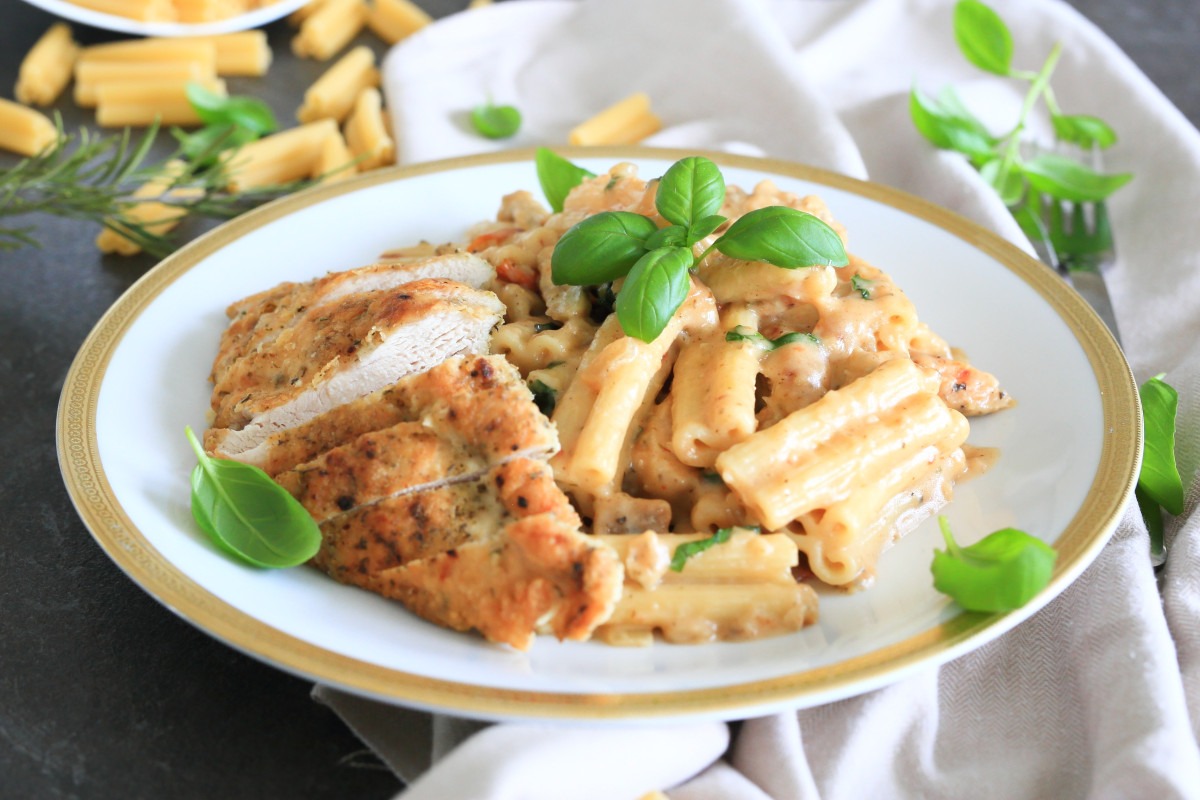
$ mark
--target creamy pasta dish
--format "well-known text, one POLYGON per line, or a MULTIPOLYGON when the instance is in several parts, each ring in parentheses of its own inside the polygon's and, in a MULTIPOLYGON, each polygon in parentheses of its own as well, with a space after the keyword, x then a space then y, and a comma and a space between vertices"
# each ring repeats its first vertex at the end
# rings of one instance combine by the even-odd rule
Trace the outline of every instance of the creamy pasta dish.
MULTIPOLYGON (((975 368, 919 319, 914 306, 883 270, 851 255, 845 265, 786 269, 713 251, 686 275, 685 298, 650 342, 626 334, 613 308, 625 278, 595 285, 556 285, 550 268, 556 245, 570 229, 601 212, 630 211, 666 226, 655 205, 658 181, 645 179, 628 163, 573 187, 555 214, 526 190, 504 196, 495 219, 475 225, 459 243, 422 243, 382 254, 377 263, 273 288, 235 303, 213 367, 213 422, 204 443, 211 454, 259 465, 299 500, 320 525, 323 545, 311 564, 336 579, 399 601, 427 620, 525 650, 538 633, 619 644, 740 640, 796 631, 818 618, 817 585, 863 591, 872 581, 881 552, 945 503, 977 459, 966 444, 969 417, 1001 410, 1012 403, 993 376, 975 368)), ((726 221, 691 247, 700 254, 740 218, 757 209, 780 206, 816 216, 846 241, 846 233, 820 198, 795 196, 764 180, 750 191, 728 186, 719 213, 726 221)))

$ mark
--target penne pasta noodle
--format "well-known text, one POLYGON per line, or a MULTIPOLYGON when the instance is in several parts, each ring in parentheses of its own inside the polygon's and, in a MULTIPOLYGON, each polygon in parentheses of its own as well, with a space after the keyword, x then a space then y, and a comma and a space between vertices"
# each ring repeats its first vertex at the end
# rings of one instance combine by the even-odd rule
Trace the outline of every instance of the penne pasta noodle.
POLYGON ((572 129, 568 136, 568 142, 572 145, 594 146, 600 145, 633 144, 661 130, 662 122, 651 112, 650 99, 646 94, 638 92, 629 96, 572 129))
POLYGON ((211 41, 195 39, 148 38, 93 45, 83 48, 78 57, 78 64, 101 61, 110 62, 115 61, 154 65, 166 62, 198 62, 207 66, 216 74, 216 47, 211 41))
POLYGON ((164 62, 149 68, 145 63, 116 61, 89 61, 79 63, 75 69, 74 100, 77 105, 87 108, 94 107, 97 102, 98 86, 116 84, 126 85, 169 81, 184 85, 188 82, 194 81, 207 85, 217 78, 211 64, 195 61, 164 62))
POLYGON ((49 106, 60 96, 70 79, 80 48, 73 38, 70 27, 64 23, 60 22, 52 25, 32 47, 20 64, 14 93, 17 100, 27 105, 49 106))
POLYGON ((373 0, 366 22, 367 26, 378 36, 389 44, 394 44, 431 23, 432 19, 428 13, 409 0, 373 0))
MULTIPOLYGON (((133 204, 125 210, 124 217, 133 222, 142 224, 149 233, 160 235, 167 233, 179 223, 183 214, 179 208, 170 204, 153 200, 133 204)), ((133 241, 115 230, 105 227, 96 238, 96 245, 102 253, 129 256, 141 252, 141 247, 133 241)), ((133 192, 134 198, 158 198, 168 191, 174 179, 178 177, 185 165, 177 160, 167 164, 161 177, 146 183, 133 192)), ((174 198, 195 198, 203 195, 203 190, 197 187, 183 187, 170 191, 174 198)))
POLYGON ((43 114, 33 109, 0 97, 0 148, 25 156, 32 156, 36 155, 57 139, 57 130, 53 122, 43 114))
POLYGON ((368 88, 359 93, 352 111, 345 124, 344 133, 348 146, 355 157, 359 159, 358 168, 360 172, 377 168, 395 162, 395 145, 387 130, 387 126, 382 113, 382 96, 378 89, 368 88))
POLYGON ((323 142, 314 161, 311 171, 310 177, 324 183, 331 183, 340 181, 354 176, 357 171, 353 155, 340 132, 335 130, 323 142))
POLYGON ((340 51, 360 32, 366 21, 368 10, 363 0, 326 0, 311 15, 304 19, 298 32, 292 40, 292 50, 297 56, 308 57, 323 61, 328 59, 340 51))
POLYGON ((302 122, 309 122, 323 118, 331 118, 341 122, 348 116, 361 92, 365 89, 378 86, 380 79, 379 73, 375 66, 374 52, 366 46, 358 46, 349 51, 312 84, 305 93, 303 104, 297 112, 297 119, 302 122))
POLYGON ((230 175, 228 190, 235 192, 265 186, 275 185, 308 178, 313 173, 313 166, 330 136, 337 133, 337 124, 332 120, 326 119, 300 126, 267 136, 243 146, 229 156, 226 165, 230 175))

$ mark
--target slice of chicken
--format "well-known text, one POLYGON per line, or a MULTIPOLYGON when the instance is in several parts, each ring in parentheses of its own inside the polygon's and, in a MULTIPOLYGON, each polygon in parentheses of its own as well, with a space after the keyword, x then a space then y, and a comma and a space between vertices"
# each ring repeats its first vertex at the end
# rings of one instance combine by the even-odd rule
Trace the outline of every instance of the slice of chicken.
POLYGON ((473 541, 435 556, 377 572, 364 582, 365 587, 401 602, 413 612, 434 623, 457 630, 477 630, 487 639, 527 651, 538 631, 547 630, 561 639, 584 640, 609 618, 621 594, 624 571, 616 552, 552 513, 529 516, 511 522, 494 537, 473 541))
POLYGON ((222 450, 233 457, 254 448, 275 433, 301 425, 335 407, 381 389, 410 374, 424 372, 448 358, 461 354, 486 352, 491 329, 500 321, 505 309, 496 296, 446 279, 425 279, 392 290, 359 293, 307 310, 302 318, 267 345, 237 361, 214 390, 215 429, 229 429, 222 436, 222 450))
POLYGON ((307 309, 362 292, 391 290, 408 283, 429 278, 445 278, 479 289, 489 285, 495 276, 494 268, 486 261, 472 253, 454 252, 403 262, 383 261, 356 269, 332 273, 305 283, 285 283, 232 304, 226 311, 231 321, 223 334, 211 373, 213 383, 221 383, 237 360, 272 342, 282 332, 300 320, 307 309))
MULTIPOLYGON (((503 458, 520 457, 547 458, 559 449, 555 429, 537 409, 530 392, 517 369, 501 355, 453 357, 423 373, 411 375, 386 388, 333 409, 297 427, 270 436, 257 447, 238 454, 236 459, 262 468, 272 476, 318 458, 324 452, 351 442, 359 436, 404 422, 419 422, 440 435, 457 438, 483 453, 487 463, 499 463, 503 458)), ((210 431, 205 443, 209 451, 219 457, 231 457, 223 447, 228 430, 210 431)))

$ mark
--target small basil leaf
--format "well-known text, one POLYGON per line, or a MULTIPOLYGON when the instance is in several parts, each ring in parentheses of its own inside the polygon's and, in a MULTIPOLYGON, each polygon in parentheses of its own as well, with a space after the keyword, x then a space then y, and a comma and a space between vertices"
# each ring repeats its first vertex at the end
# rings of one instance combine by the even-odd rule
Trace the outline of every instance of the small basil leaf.
POLYGON ((953 23, 956 42, 967 60, 979 68, 994 74, 1005 76, 1010 75, 1013 52, 1013 42, 1010 30, 994 10, 978 0, 959 0, 954 9, 953 23))
POLYGON ((566 198, 571 190, 586 180, 595 177, 595 174, 559 156, 547 148, 541 147, 536 151, 535 162, 538 179, 543 193, 554 212, 561 212, 566 198))
POLYGON ((864 300, 872 300, 872 288, 876 281, 864 278, 856 273, 851 277, 851 288, 864 300))
POLYGON ((700 219, 688 229, 686 243, 687 247, 693 245, 711 234, 723 224, 727 221, 726 217, 719 215, 710 215, 700 219))
POLYGON ((1012 207, 1017 205, 1024 195, 1025 185, 1023 175, 1016 164, 1010 163, 1006 168, 1003 158, 993 158, 982 165, 979 170, 980 174, 996 192, 1005 205, 1012 207))
POLYGON ((836 231, 814 215, 783 206, 768 206, 750 212, 741 217, 716 241, 715 246, 722 253, 733 258, 749 261, 760 261, 787 268, 793 268, 820 265, 843 266, 849 263, 844 246, 836 231))
POLYGON ((687 229, 680 225, 671 225, 658 230, 647 239, 645 244, 648 251, 662 247, 680 247, 689 246, 687 229))
POLYGON ((1089 149, 1094 146, 1105 149, 1116 143, 1117 136, 1114 130, 1104 121, 1096 117, 1088 115, 1054 115, 1051 120, 1055 134, 1058 139, 1089 149))
MULTIPOLYGON (((973 160, 981 162, 992 157, 995 139, 974 116, 963 116, 965 110, 961 105, 948 107, 927 97, 914 87, 910 93, 909 111, 914 124, 922 135, 936 147, 966 154, 973 160)), ((957 97, 950 91, 949 96, 957 97)))
POLYGON ((1135 489, 1135 495, 1143 520, 1146 524, 1150 542, 1151 555, 1161 560, 1165 550, 1165 527, 1162 506, 1144 493, 1140 483, 1135 489))
POLYGON ((610 282, 627 274, 633 266, 647 251, 646 240, 659 230, 654 222, 647 217, 630 212, 609 211, 586 218, 571 228, 561 237, 552 254, 551 263, 552 280, 555 284, 588 285, 610 282))
POLYGON ((188 134, 177 127, 171 130, 172 135, 179 141, 182 154, 189 160, 203 166, 212 163, 220 152, 238 147, 256 139, 257 135, 243 128, 231 124, 207 125, 188 134))
POLYGON ((681 159, 673 164, 661 178, 656 193, 656 207, 660 215, 669 222, 689 229, 699 220, 714 215, 720 210, 725 194, 725 183, 719 168, 710 159, 696 156, 681 159))
MULTIPOLYGON (((730 527, 719 529, 710 537, 681 544, 675 548, 670 565, 671 571, 682 572, 688 560, 694 556, 716 545, 728 542, 736 528, 730 527)), ((720 476, 713 473, 719 482, 720 476)), ((756 527, 748 530, 758 530, 756 527)))
POLYGON ((535 403, 544 416, 549 417, 553 414, 557 400, 557 393, 555 389, 549 386, 542 381, 535 379, 529 383, 529 387, 533 395, 535 403))
POLYGON ((1184 495, 1182 482, 1177 466, 1175 455, 1175 426, 1178 403, 1178 392, 1166 382, 1159 375, 1145 382, 1139 389, 1143 412, 1144 442, 1143 460, 1138 480, 1138 489, 1146 496, 1162 506, 1174 516, 1183 513, 1184 495))
POLYGON ((522 123, 522 115, 518 109, 510 105, 495 105, 488 103, 475 107, 472 111, 470 117, 472 124, 476 131, 486 138, 495 139, 510 138, 518 132, 522 123))
POLYGON ((1007 528, 996 531, 970 547, 959 547, 955 541, 945 517, 938 517, 947 547, 945 551, 936 549, 931 567, 935 588, 953 599, 966 610, 985 612, 1003 612, 1021 607, 1049 583, 1057 556, 1054 549, 1037 538, 1017 529, 1007 528))
POLYGON ((221 549, 257 566, 270 568, 294 566, 306 562, 316 554, 321 544, 321 533, 312 516, 296 499, 259 468, 238 462, 213 458, 207 455, 189 426, 184 431, 199 461, 191 476, 191 509, 197 524, 221 549))
POLYGON ((1128 173, 1114 174, 1101 174, 1074 160, 1057 154, 1045 153, 1025 162, 1022 169, 1030 185, 1038 191, 1059 199, 1077 202, 1099 201, 1106 198, 1131 180, 1132 175, 1128 173))
POLYGON ((686 299, 690 288, 689 270, 694 260, 692 252, 686 248, 666 247, 648 252, 634 264, 617 296, 616 313, 623 329, 627 335, 650 343, 661 334, 670 319, 686 299))
POLYGON ((769 350, 773 350, 799 342, 807 342, 819 345, 821 340, 815 335, 807 332, 792 332, 782 335, 776 339, 772 340, 759 333, 739 324, 725 334, 725 342, 747 341, 769 350))
POLYGON ((259 135, 272 132, 278 127, 273 113, 266 104, 255 98, 243 96, 228 97, 212 92, 196 82, 189 82, 185 89, 187 100, 205 125, 216 125, 229 124, 238 126, 259 135))

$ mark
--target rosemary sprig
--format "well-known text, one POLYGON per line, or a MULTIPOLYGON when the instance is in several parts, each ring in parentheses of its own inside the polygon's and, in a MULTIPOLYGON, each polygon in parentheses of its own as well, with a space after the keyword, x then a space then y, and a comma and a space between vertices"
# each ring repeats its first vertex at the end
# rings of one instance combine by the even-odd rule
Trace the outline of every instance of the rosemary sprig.
MULTIPOLYGON (((161 163, 146 163, 160 129, 152 124, 139 139, 127 128, 119 134, 97 135, 83 127, 75 134, 66 133, 58 119, 58 136, 54 143, 35 156, 23 159, 11 168, 0 169, 0 222, 38 213, 98 223, 130 239, 148 253, 162 258, 177 246, 171 237, 150 230, 146 224, 130 217, 127 211, 140 202, 155 201, 178 208, 180 219, 198 217, 228 219, 258 205, 312 184, 307 180, 231 193, 225 189, 228 184, 227 159, 214 157, 226 147, 219 139, 210 144, 211 153, 194 153, 185 161, 178 150, 161 163), (134 197, 134 193, 142 184, 158 178, 165 190, 157 197, 134 197)), ((0 225, 0 251, 40 245, 34 226, 0 225)))

